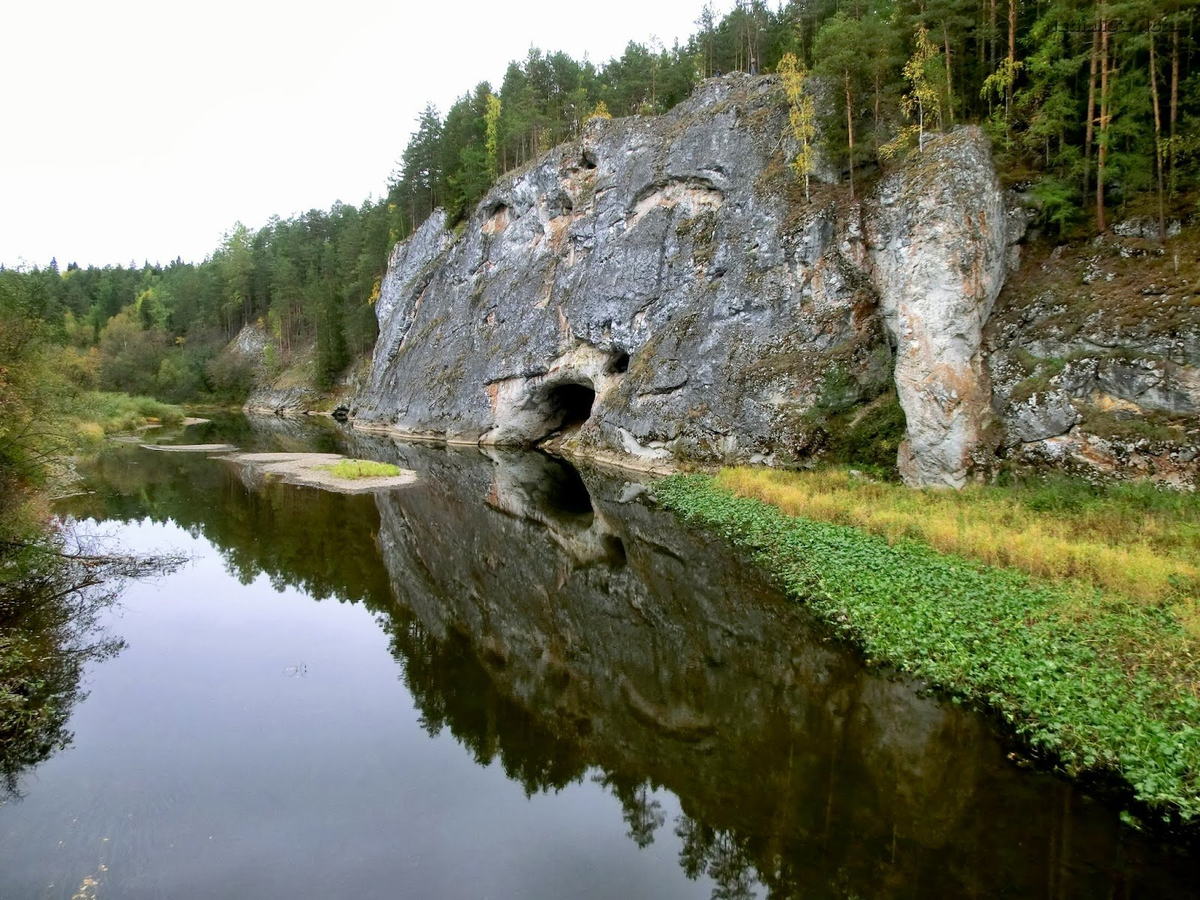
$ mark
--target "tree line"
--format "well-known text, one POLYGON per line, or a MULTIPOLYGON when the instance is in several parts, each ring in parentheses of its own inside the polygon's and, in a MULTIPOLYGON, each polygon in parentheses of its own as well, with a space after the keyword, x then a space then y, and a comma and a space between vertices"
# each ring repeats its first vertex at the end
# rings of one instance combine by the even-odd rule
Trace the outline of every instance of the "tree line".
POLYGON ((254 232, 239 222, 204 262, 95 267, 70 264, 61 270, 55 259, 45 268, 22 273, 66 348, 62 363, 80 387, 149 395, 173 402, 205 400, 240 402, 250 390, 253 373, 248 357, 227 346, 245 325, 259 322, 267 336, 266 365, 276 376, 297 360, 303 362, 305 379, 329 387, 352 359, 370 353, 377 330, 372 306, 394 236, 389 234, 387 203, 370 199, 358 207, 336 203, 328 212, 315 210, 287 219, 275 218, 254 232))
POLYGON ((1195 202, 1200 144, 1200 73, 1195 0, 791 0, 772 7, 762 0, 740 0, 724 15, 705 4, 689 40, 666 47, 656 40, 630 43, 622 54, 600 65, 535 48, 508 66, 498 90, 485 81, 460 97, 443 116, 432 104, 424 109, 381 198, 271 221, 255 232, 238 223, 203 263, 34 269, 23 276, 38 281, 62 341, 76 349, 71 368, 86 385, 155 395, 168 400, 239 399, 249 390, 251 374, 243 358, 224 348, 245 324, 259 321, 268 335, 267 366, 277 372, 303 363, 305 378, 326 386, 373 346, 376 327, 372 307, 392 244, 412 233, 436 207, 445 207, 453 224, 467 216, 498 176, 524 165, 558 143, 577 138, 589 117, 663 113, 688 96, 700 79, 737 72, 781 72, 804 158, 794 169, 799 179, 811 161, 809 140, 818 139, 851 183, 880 171, 931 133, 965 123, 980 123, 990 132, 1005 178, 1025 186, 1047 229, 1064 234, 1104 231, 1115 207, 1157 217, 1164 233, 1167 215, 1195 202), (813 76, 825 84, 820 109, 811 105, 813 76))
POLYGON ((533 49, 523 61, 511 63, 497 94, 485 82, 460 98, 442 119, 432 105, 426 108, 389 187, 389 200, 399 212, 400 232, 408 233, 439 205, 455 220, 470 211, 498 175, 520 166, 552 145, 577 137, 587 117, 663 113, 688 95, 699 79, 736 71, 775 72, 790 66, 820 78, 828 88, 824 108, 817 111, 826 150, 853 182, 855 171, 873 172, 910 146, 909 137, 969 123, 983 124, 993 138, 1002 169, 1011 181, 1026 184, 1047 228, 1064 234, 1084 224, 1103 232, 1112 206, 1146 208, 1164 228, 1167 209, 1194 196, 1200 152, 1200 79, 1197 0, 789 0, 774 8, 760 0, 738 0, 731 12, 718 17, 710 3, 701 10, 691 39, 671 47, 630 43, 623 55, 601 67, 533 49))

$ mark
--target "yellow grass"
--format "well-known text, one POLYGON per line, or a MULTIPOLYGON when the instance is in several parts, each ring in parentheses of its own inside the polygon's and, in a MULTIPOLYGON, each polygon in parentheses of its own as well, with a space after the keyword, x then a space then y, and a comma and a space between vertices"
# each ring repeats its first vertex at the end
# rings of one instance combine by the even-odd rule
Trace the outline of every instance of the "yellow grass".
POLYGON ((326 465, 319 467, 339 478, 355 480, 355 479, 381 477, 394 477, 400 475, 400 468, 392 464, 358 459, 344 459, 335 464, 326 465))
POLYGON ((1196 549, 1195 529, 1179 528, 1169 515, 1155 511, 1131 515, 1128 509, 1093 507, 1077 512, 1043 512, 1031 508, 1003 488, 972 487, 960 492, 910 489, 897 484, 874 482, 834 469, 798 473, 767 469, 727 468, 718 473, 718 483, 738 494, 761 499, 793 515, 862 528, 893 543, 904 538, 923 542, 942 552, 953 553, 993 565, 1017 568, 1042 578, 1077 581, 1141 601, 1178 603, 1177 614, 1188 629, 1200 636, 1200 615, 1195 598, 1200 592, 1200 556, 1196 549))

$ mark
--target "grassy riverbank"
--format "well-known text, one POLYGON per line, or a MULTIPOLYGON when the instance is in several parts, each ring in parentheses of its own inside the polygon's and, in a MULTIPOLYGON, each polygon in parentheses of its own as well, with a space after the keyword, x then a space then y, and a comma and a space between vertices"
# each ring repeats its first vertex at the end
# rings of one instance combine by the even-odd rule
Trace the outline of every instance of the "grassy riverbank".
POLYGON ((1200 597, 1200 498, 1142 483, 1098 487, 1080 479, 1061 477, 1035 479, 1006 486, 971 485, 960 491, 915 491, 895 482, 874 481, 837 468, 800 472, 755 468, 726 468, 718 474, 716 483, 738 495, 759 498, 790 514, 862 528, 893 543, 903 539, 917 540, 943 552, 958 554, 991 565, 1016 568, 1042 578, 1074 581, 1150 603, 1173 603, 1196 637, 1200 639, 1200 615, 1186 603, 1200 597))
POLYGON ((81 442, 85 444, 98 442, 107 434, 131 431, 150 425, 174 426, 183 421, 185 414, 181 408, 147 397, 107 392, 91 391, 70 399, 65 405, 64 416, 71 425, 81 442))
MULTIPOLYGON (((1160 593, 1149 597, 1099 586, 1088 574, 1059 582, 968 558, 969 541, 956 553, 940 552, 929 545, 919 523, 927 519, 936 535, 950 514, 966 535, 975 519, 997 518, 997 532, 1074 521, 1077 539, 1103 541, 1086 535, 1104 518, 1102 497, 1089 505, 1078 498, 1056 510, 1049 498, 1084 490, 1061 485, 980 495, 912 492, 897 486, 850 485, 850 475, 820 475, 863 497, 789 515, 775 505, 733 491, 755 492, 783 503, 787 496, 764 489, 773 478, 733 469, 718 476, 674 476, 656 488, 662 503, 688 520, 716 530, 754 553, 794 596, 863 648, 870 659, 909 671, 950 692, 995 708, 1036 748, 1056 757, 1071 775, 1097 769, 1119 773, 1152 810, 1190 822, 1200 817, 1200 646, 1194 634, 1194 596, 1183 581, 1166 579, 1160 593), (860 519, 873 509, 885 512, 891 507, 896 523, 892 529, 860 519), (1024 508, 1026 518, 1007 525, 998 510, 1024 508), (815 520, 818 514, 860 526, 815 520)), ((1166 534, 1163 553, 1181 566, 1188 564, 1187 532, 1195 502, 1189 499, 1172 515, 1173 495, 1136 501, 1132 494, 1109 504, 1113 517, 1132 516, 1130 509, 1149 506, 1166 534)), ((820 495, 806 474, 788 476, 777 484, 803 494, 820 495)), ((1113 539, 1131 553, 1138 541, 1128 533, 1113 539)))

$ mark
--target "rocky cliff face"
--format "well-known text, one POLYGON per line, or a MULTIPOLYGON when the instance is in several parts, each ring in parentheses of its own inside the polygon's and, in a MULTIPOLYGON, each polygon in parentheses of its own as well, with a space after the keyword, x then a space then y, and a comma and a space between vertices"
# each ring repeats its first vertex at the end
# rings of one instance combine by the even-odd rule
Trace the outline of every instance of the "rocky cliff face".
POLYGON ((900 471, 910 484, 958 486, 995 459, 997 415, 982 337, 1024 230, 1024 218, 1008 213, 983 133, 969 127, 933 140, 856 203, 840 185, 822 185, 806 203, 787 172, 786 111, 776 79, 731 76, 703 83, 690 100, 663 117, 590 122, 579 139, 500 181, 467 221, 452 232, 439 212, 394 252, 378 308, 380 331, 371 376, 354 409, 358 424, 481 444, 535 444, 562 432, 584 453, 626 453, 650 463, 684 457, 709 462, 799 461, 825 450, 843 432, 877 433, 875 418, 898 423, 897 400, 907 423, 899 454, 900 471))
POLYGON ((835 243, 840 226, 834 208, 813 208, 800 223, 782 191, 784 155, 779 146, 786 116, 772 79, 729 78, 711 81, 689 102, 663 118, 590 122, 579 144, 565 145, 497 186, 455 237, 436 214, 397 255, 385 285, 371 386, 358 403, 357 421, 497 445, 537 442, 566 425, 584 423, 578 438, 586 448, 624 451, 650 460, 681 456, 716 460, 803 454, 812 440, 804 414, 820 401, 824 382, 835 373, 852 400, 877 395, 890 381, 890 355, 872 292, 835 243))

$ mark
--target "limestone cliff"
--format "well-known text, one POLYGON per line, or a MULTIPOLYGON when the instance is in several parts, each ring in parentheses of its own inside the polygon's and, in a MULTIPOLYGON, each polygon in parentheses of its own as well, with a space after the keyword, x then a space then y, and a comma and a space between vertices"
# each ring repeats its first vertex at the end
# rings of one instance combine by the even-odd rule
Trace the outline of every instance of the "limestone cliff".
POLYGON ((564 145, 496 186, 457 235, 451 236, 436 213, 400 252, 386 280, 371 383, 357 407, 357 420, 463 440, 504 445, 537 442, 566 425, 584 422, 578 438, 586 448, 624 451, 650 460, 678 456, 717 460, 805 454, 813 429, 804 414, 821 401, 825 382, 836 376, 844 402, 873 398, 890 383, 890 352, 868 283, 837 247, 838 214, 829 204, 809 210, 801 222, 783 192, 785 154, 779 145, 786 118, 774 80, 729 77, 708 82, 691 100, 664 117, 590 122, 578 144, 564 145))
POLYGON ((844 431, 873 431, 872 419, 902 406, 906 428, 898 456, 901 473, 910 484, 958 486, 996 460, 997 433, 991 371, 982 349, 985 327, 1015 256, 1025 219, 1008 212, 986 139, 978 129, 965 128, 930 141, 856 203, 841 185, 819 185, 807 203, 787 170, 786 111, 776 79, 729 76, 704 82, 690 99, 663 117, 590 121, 579 138, 500 180, 465 223, 452 231, 439 211, 394 252, 378 306, 380 330, 370 378, 354 405, 357 424, 483 444, 529 445, 563 432, 584 453, 629 453, 646 461, 686 458, 707 461, 797 462, 821 453, 844 431))

